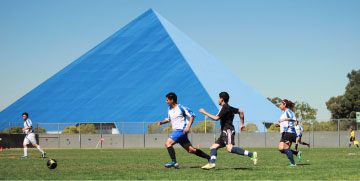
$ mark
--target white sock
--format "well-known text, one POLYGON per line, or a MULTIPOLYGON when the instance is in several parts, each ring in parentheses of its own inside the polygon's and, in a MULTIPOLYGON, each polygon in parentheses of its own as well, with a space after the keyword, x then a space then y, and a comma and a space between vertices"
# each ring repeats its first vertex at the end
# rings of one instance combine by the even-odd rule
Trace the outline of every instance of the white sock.
POLYGON ((41 148, 39 144, 37 148, 41 153, 45 153, 44 152, 41 148))
POLYGON ((244 152, 244 155, 248 156, 248 152, 249 153, 246 149, 244 152))
POLYGON ((27 147, 25 147, 24 150, 24 156, 27 156, 27 147))

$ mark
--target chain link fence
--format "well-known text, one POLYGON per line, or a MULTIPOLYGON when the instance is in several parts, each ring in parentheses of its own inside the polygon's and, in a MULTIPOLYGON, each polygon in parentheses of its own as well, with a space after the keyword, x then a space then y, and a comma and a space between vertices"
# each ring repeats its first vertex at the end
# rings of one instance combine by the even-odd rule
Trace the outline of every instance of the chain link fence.
MULTIPOLYGON (((165 141, 172 132, 171 124, 167 124, 159 126, 153 122, 110 122, 106 123, 33 123, 34 130, 38 137, 39 144, 45 148, 151 148, 164 147, 165 141)), ((357 122, 353 119, 337 119, 335 120, 315 120, 301 121, 304 128, 302 140, 304 142, 310 143, 312 147, 349 147, 350 131, 351 126, 355 131, 355 136, 359 134, 357 122)), ((264 130, 259 130, 256 125, 250 122, 246 126, 245 131, 240 132, 239 121, 234 121, 234 125, 236 126, 235 145, 239 145, 242 147, 277 147, 281 136, 278 129, 272 123, 264 122, 264 130)), ((195 147, 210 147, 220 135, 220 123, 208 120, 198 122, 194 122, 188 137, 195 147)), ((17 135, 17 141, 20 134, 25 136, 22 132, 23 122, 0 122, 0 145, 4 146, 6 139, 10 139, 9 135, 17 135)))

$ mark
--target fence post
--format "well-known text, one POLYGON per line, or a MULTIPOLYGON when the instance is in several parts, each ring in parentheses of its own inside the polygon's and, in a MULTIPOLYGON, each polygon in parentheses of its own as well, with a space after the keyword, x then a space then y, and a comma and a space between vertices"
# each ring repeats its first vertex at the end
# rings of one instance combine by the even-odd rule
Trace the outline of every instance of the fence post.
POLYGON ((58 148, 60 148, 60 123, 58 123, 58 148))
POLYGON ((144 145, 143 145, 145 149, 145 122, 143 122, 143 135, 144 141, 144 145))
POLYGON ((125 145, 125 140, 124 133, 125 135, 124 130, 124 122, 122 122, 122 127, 123 141, 123 149, 125 145))
MULTIPOLYGON (((102 123, 100 123, 100 136, 102 140, 102 123)), ((100 141, 101 147, 102 150, 102 141, 100 141)))
POLYGON ((81 123, 79 123, 79 144, 81 150, 81 123))
POLYGON ((314 120, 312 120, 312 136, 313 142, 312 140, 313 146, 313 148, 315 144, 314 143, 314 120))
POLYGON ((264 133, 265 143, 265 148, 267 147, 266 140, 266 135, 267 137, 266 132, 265 122, 263 122, 264 129, 264 133))
POLYGON ((338 138, 339 144, 338 142, 340 148, 340 120, 339 119, 337 120, 338 124, 338 138))

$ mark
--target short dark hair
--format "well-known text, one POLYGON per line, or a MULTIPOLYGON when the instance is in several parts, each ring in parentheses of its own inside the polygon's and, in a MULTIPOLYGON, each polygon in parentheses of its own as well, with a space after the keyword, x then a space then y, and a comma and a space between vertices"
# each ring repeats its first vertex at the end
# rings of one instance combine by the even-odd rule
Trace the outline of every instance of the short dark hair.
POLYGON ((177 102, 177 95, 175 93, 171 92, 167 94, 166 97, 167 98, 170 100, 173 100, 176 104, 177 102))
POLYGON ((22 114, 22 115, 26 115, 28 118, 28 114, 29 113, 25 112, 23 113, 22 114))
POLYGON ((219 97, 223 99, 225 103, 228 103, 230 97, 228 93, 226 92, 221 92, 220 94, 219 92, 219 97))

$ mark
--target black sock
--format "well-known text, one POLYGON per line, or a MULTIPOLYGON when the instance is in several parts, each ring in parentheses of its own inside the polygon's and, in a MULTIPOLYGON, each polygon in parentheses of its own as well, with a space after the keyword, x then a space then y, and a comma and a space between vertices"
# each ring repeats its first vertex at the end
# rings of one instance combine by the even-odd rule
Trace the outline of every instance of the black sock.
POLYGON ((304 145, 310 145, 308 143, 304 142, 301 143, 304 145))
POLYGON ((294 155, 297 155, 298 153, 297 149, 295 152, 295 150, 291 150, 294 155))
POLYGON ((295 150, 297 150, 298 146, 298 144, 295 144, 295 150))
POLYGON ((295 162, 293 158, 293 153, 291 149, 287 149, 283 151, 286 153, 286 154, 288 158, 292 164, 295 164, 295 162))
POLYGON ((210 156, 205 153, 201 150, 200 149, 196 149, 195 155, 196 155, 200 157, 204 158, 208 160, 210 160, 210 156))
POLYGON ((176 159, 175 152, 174 148, 171 146, 172 147, 168 147, 167 149, 171 159, 172 159, 172 161, 176 163, 176 159))

